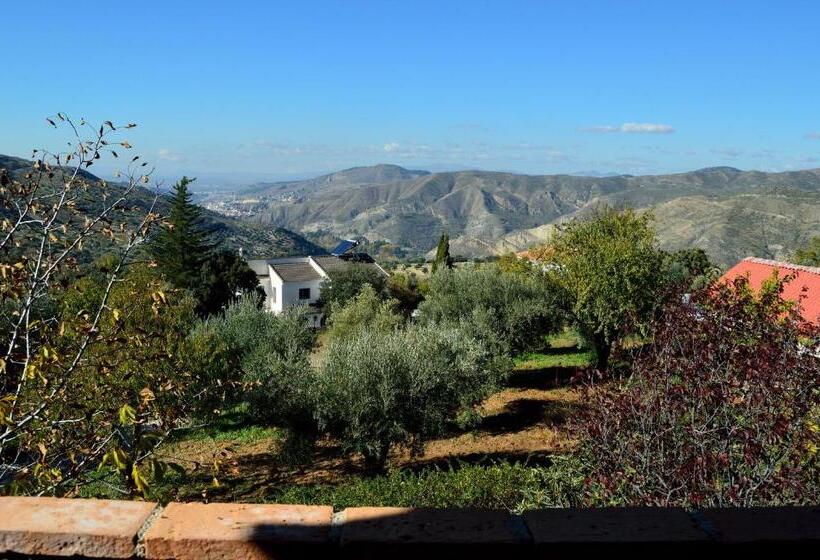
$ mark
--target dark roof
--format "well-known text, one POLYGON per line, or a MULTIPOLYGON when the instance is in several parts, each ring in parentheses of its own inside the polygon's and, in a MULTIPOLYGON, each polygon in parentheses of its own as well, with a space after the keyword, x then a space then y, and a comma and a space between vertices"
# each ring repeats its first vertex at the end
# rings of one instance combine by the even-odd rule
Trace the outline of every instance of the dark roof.
POLYGON ((307 262, 281 263, 269 263, 273 269, 281 278, 284 282, 305 281, 321 279, 322 275, 317 271, 307 262))
POLYGON ((328 274, 345 269, 353 264, 357 264, 371 269, 381 274, 386 274, 368 255, 368 259, 345 259, 334 256, 312 256, 313 260, 328 274))
POLYGON ((331 251, 331 255, 340 256, 346 253, 351 249, 358 245, 358 241, 350 239, 347 239, 342 241, 331 251))

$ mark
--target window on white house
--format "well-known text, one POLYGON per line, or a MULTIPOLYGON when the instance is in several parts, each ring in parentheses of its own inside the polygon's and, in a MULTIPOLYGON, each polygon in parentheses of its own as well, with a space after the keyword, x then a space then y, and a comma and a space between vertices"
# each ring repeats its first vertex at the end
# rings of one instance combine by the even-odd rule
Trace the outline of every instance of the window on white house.
POLYGON ((299 291, 299 299, 301 300, 310 299, 310 288, 300 288, 299 291))

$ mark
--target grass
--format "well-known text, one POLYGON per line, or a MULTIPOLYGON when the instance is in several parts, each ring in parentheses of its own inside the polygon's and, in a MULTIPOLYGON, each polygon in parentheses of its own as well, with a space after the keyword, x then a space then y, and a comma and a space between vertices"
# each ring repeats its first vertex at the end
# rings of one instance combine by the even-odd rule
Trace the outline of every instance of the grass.
MULTIPOLYGON (((147 499, 164 503, 174 500, 200 500, 207 496, 209 500, 312 505, 331 505, 336 512, 349 507, 375 506, 388 507, 470 508, 501 510, 515 512, 538 508, 575 506, 582 493, 583 476, 576 460, 567 456, 555 456, 549 465, 500 460, 480 465, 457 461, 446 467, 430 467, 419 470, 401 469, 382 475, 350 478, 337 484, 290 484, 274 485, 263 495, 250 496, 242 492, 242 483, 235 487, 217 489, 208 481, 211 476, 204 473, 170 473, 161 481, 151 481, 147 499)), ((123 495, 111 490, 118 477, 108 472, 100 474, 95 482, 80 488, 79 497, 123 499, 123 495)))
POLYGON ((195 441, 210 440, 216 442, 223 442, 227 441, 248 444, 266 440, 277 440, 282 438, 282 432, 279 428, 254 424, 252 419, 242 409, 238 408, 222 415, 214 422, 206 426, 196 428, 182 432, 177 440, 195 441))
POLYGON ((541 370, 555 368, 564 368, 585 367, 591 364, 593 359, 593 354, 589 351, 579 351, 560 354, 525 353, 516 357, 514 361, 516 371, 541 370))
POLYGON ((581 344, 581 340, 578 334, 574 330, 566 328, 562 332, 546 337, 546 341, 550 350, 557 350, 571 348, 579 348, 581 344))
POLYGON ((385 475, 352 479, 336 485, 292 485, 284 487, 266 497, 266 501, 298 504, 331 505, 337 511, 349 507, 372 506, 391 507, 474 508, 516 511, 541 507, 568 507, 579 496, 582 480, 574 460, 557 456, 550 466, 532 466, 519 462, 497 461, 491 464, 476 465, 467 463, 456 463, 444 468, 428 468, 420 471, 396 470, 385 475))
POLYGON ((592 350, 583 350, 579 348, 580 340, 578 336, 574 331, 568 329, 546 338, 546 349, 542 352, 532 352, 524 353, 514 358, 515 370, 521 371, 543 370, 553 368, 577 368, 590 366, 595 358, 592 350))

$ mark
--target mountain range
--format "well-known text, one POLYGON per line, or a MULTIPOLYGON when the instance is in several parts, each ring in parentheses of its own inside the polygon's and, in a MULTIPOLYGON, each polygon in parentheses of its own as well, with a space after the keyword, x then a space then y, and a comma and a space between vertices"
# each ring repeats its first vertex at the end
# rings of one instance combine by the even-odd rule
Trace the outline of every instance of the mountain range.
MULTIPOLYGON (((307 240, 302 236, 284 228, 265 226, 225 216, 203 208, 203 224, 212 234, 219 245, 228 248, 237 249, 241 248, 248 257, 269 257, 325 253, 324 249, 307 240)), ((150 189, 139 186, 129 197, 127 209, 124 213, 125 220, 132 225, 137 225, 150 207, 157 193, 150 189)), ((0 154, 0 169, 6 169, 13 178, 19 178, 32 169, 33 162, 29 160, 0 154)), ((102 202, 99 197, 87 196, 78 199, 78 210, 89 215, 101 209, 102 202)), ((154 210, 161 215, 168 215, 170 198, 166 195, 160 194, 154 210)), ((93 258, 97 256, 94 244, 90 241, 87 245, 85 258, 93 258)), ((123 189, 122 185, 108 182, 109 193, 114 196, 123 189)), ((81 173, 84 179, 93 183, 101 180, 84 169, 81 173)), ((6 217, 11 210, 0 204, 0 217, 6 217)))
POLYGON ((526 248, 547 239, 557 223, 585 214, 599 205, 653 210, 661 247, 671 250, 687 247, 702 247, 720 264, 727 265, 747 256, 784 258, 815 235, 820 235, 820 169, 775 173, 716 167, 675 174, 638 176, 529 175, 483 171, 431 172, 405 169, 392 164, 350 169, 308 180, 257 184, 222 204, 241 208, 244 219, 269 227, 283 227, 310 236, 360 237, 373 242, 388 242, 418 255, 431 251, 443 230, 450 234, 452 253, 468 256, 494 255, 526 248))

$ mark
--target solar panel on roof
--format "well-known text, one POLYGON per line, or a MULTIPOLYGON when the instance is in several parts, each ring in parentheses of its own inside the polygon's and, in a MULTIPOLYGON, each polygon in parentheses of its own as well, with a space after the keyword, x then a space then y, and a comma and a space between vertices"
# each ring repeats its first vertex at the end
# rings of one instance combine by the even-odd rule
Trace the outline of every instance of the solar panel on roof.
POLYGON ((339 256, 345 253, 354 247, 358 246, 358 241, 349 239, 341 241, 330 253, 335 256, 339 256))

